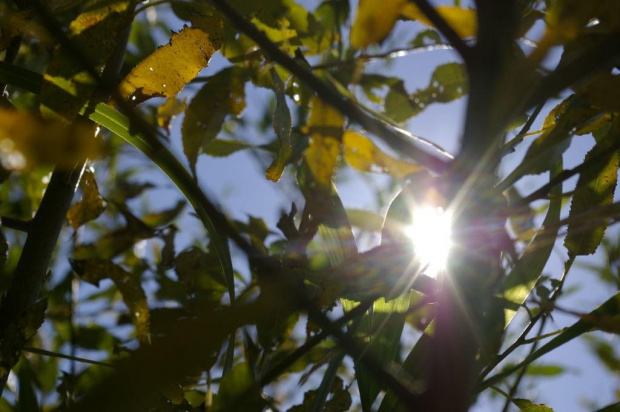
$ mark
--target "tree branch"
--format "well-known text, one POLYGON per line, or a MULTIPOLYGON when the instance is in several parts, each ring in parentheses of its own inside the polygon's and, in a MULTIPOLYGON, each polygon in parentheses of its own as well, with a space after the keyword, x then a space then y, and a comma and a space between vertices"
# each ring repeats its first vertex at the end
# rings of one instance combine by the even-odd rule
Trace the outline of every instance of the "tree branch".
POLYGON ((418 148, 412 144, 411 139, 399 133, 368 115, 353 102, 342 95, 333 87, 316 77, 311 70, 301 65, 294 59, 282 51, 261 31, 253 24, 244 17, 225 0, 211 0, 231 21, 238 29, 249 37, 261 47, 269 58, 282 66, 316 92, 319 97, 368 131, 384 141, 396 151, 407 156, 433 172, 442 173, 447 170, 451 162, 435 154, 428 153, 418 148))
POLYGON ((448 23, 441 17, 430 3, 426 0, 410 0, 410 2, 414 3, 437 29, 448 41, 452 46, 460 55, 463 59, 466 65, 468 65, 472 58, 471 48, 467 45, 448 23))
POLYGON ((26 221, 9 217, 2 216, 0 219, 0 226, 20 231, 25 232, 29 232, 32 220, 26 221))

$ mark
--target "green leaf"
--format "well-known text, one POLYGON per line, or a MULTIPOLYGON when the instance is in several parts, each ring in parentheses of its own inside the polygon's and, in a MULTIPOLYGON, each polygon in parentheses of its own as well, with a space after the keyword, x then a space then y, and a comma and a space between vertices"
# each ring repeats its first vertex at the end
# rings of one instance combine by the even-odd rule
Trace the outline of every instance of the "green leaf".
POLYGON ((587 124, 591 119, 599 114, 598 110, 594 109, 578 95, 571 95, 548 113, 543 125, 543 134, 536 139, 529 148, 523 161, 504 180, 500 185, 503 190, 523 176, 529 174, 539 174, 548 170, 550 165, 561 159, 562 154, 567 150, 570 145, 573 134, 587 124))
POLYGON ((616 402, 605 407, 597 410, 596 412, 616 412, 620 411, 620 402, 616 402))
POLYGON ((274 91, 276 95, 276 106, 273 118, 273 128, 280 142, 280 145, 277 156, 267 170, 266 175, 269 180, 277 182, 281 177, 285 167, 290 160, 292 153, 291 135, 292 121, 291 114, 286 102, 285 88, 283 83, 275 68, 271 68, 270 71, 274 86, 274 91))
POLYGON ((111 279, 118 288, 129 311, 130 317, 136 328, 140 340, 142 344, 146 344, 150 343, 149 321, 149 312, 147 299, 139 279, 119 266, 107 260, 87 259, 89 260, 71 260, 72 269, 84 280, 98 287, 100 281, 107 278, 111 279))
POLYGON ((203 302, 212 303, 218 303, 221 299, 226 289, 226 284, 216 256, 211 253, 206 253, 197 247, 193 247, 184 251, 180 252, 176 258, 175 272, 179 280, 186 286, 187 294, 192 295, 203 302))
POLYGON ((174 33, 168 44, 159 48, 135 67, 125 78, 119 86, 121 94, 136 104, 153 97, 173 97, 204 68, 208 65, 209 61, 215 52, 221 47, 223 32, 223 23, 221 17, 216 13, 202 14, 198 11, 192 14, 192 26, 183 28, 179 33, 174 33))
POLYGON ((553 409, 550 408, 543 404, 534 404, 530 401, 526 399, 512 399, 511 402, 515 404, 521 411, 526 412, 553 412, 553 409))
POLYGON ((562 374, 566 371, 564 367, 557 365, 532 364, 528 366, 527 370, 527 374, 531 376, 548 377, 555 377, 562 374))
POLYGON ((213 140, 209 143, 203 147, 203 152, 209 156, 218 157, 225 157, 243 149, 252 148, 253 146, 247 143, 236 140, 226 140, 217 138, 213 140))
POLYGON ((40 408, 36 394, 35 389, 36 376, 29 362, 26 358, 22 358, 19 363, 17 376, 19 380, 19 387, 18 398, 16 406, 16 410, 27 411, 39 411, 40 408))
MULTIPOLYGON (((343 380, 339 377, 335 377, 333 384, 329 385, 327 395, 331 394, 331 398, 324 403, 324 407, 319 410, 326 412, 344 412, 350 409, 352 402, 351 396, 347 388, 343 388, 343 380)), ((319 395, 318 390, 309 390, 304 395, 303 403, 289 408, 287 412, 310 412, 315 410, 314 406, 319 395)))
MULTIPOLYGON (((620 162, 620 150, 610 150, 617 142, 620 132, 620 122, 616 118, 605 135, 598 139, 596 146, 586 154, 584 162, 589 162, 593 158, 599 159, 593 163, 580 174, 572 199, 569 219, 579 219, 580 214, 598 206, 608 205, 612 203, 616 185, 618 169, 620 162)), ((572 256, 586 255, 594 253, 598 247, 604 235, 608 223, 604 221, 599 224, 593 224, 584 228, 582 224, 575 228, 575 223, 569 223, 567 235, 564 242, 565 247, 572 256)))
POLYGON ((213 412, 236 411, 258 412, 263 410, 266 404, 265 400, 262 398, 260 390, 251 372, 250 366, 246 363, 242 363, 234 366, 231 371, 222 377, 217 395, 213 398, 213 412))
POLYGON ((220 131, 225 120, 230 115, 239 116, 245 107, 245 97, 244 92, 246 70, 236 67, 231 67, 223 70, 212 76, 194 97, 187 108, 182 127, 184 153, 188 159, 192 173, 196 174, 195 166, 199 153, 215 139, 220 131))
MULTIPOLYGON (((546 264, 552 252, 559 229, 557 222, 559 222, 562 205, 562 185, 557 185, 552 188, 550 193, 551 197, 547 213, 543 222, 541 232, 537 233, 511 271, 504 279, 503 294, 506 300, 520 306, 524 303, 539 279, 546 264)), ((507 327, 516 314, 516 309, 505 308, 505 323, 507 327)), ((550 180, 563 170, 561 161, 550 172, 550 180)))

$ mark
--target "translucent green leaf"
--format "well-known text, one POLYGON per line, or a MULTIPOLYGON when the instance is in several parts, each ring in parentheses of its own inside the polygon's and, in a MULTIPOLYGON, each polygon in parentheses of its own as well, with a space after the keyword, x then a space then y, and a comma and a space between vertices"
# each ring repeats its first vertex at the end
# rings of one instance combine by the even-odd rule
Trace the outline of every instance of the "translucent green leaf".
POLYGON ((547 116, 543 125, 543 133, 532 143, 520 165, 502 182, 501 187, 505 187, 527 174, 539 174, 548 170, 550 164, 554 164, 570 146, 573 134, 599 114, 599 110, 593 108, 579 96, 572 95, 556 106, 547 116))
POLYGON ((205 15, 195 12, 192 16, 193 26, 183 28, 180 32, 173 35, 168 44, 159 48, 135 67, 124 79, 119 86, 122 95, 136 104, 155 96, 162 97, 173 97, 204 68, 208 65, 209 61, 213 55, 221 46, 223 33, 223 25, 221 17, 217 14, 205 15))
MULTIPOLYGON (((350 409, 352 402, 351 396, 347 388, 344 388, 342 379, 339 377, 334 377, 333 384, 329 385, 328 391, 331 398, 325 402, 321 411, 328 412, 344 412, 350 409)), ((318 390, 309 390, 304 395, 303 403, 289 408, 287 412, 308 412, 312 411, 317 399, 318 394, 318 390)))
POLYGON ((116 48, 123 32, 131 22, 133 14, 128 8, 129 1, 119 1, 109 4, 99 4, 78 16, 70 23, 68 37, 73 47, 57 46, 44 76, 45 80, 40 91, 41 113, 48 117, 63 119, 70 122, 78 113, 84 104, 88 101, 96 86, 96 82, 75 56, 74 48, 82 54, 93 70, 98 70, 105 64, 116 48))
POLYGON ((553 412, 553 409, 550 408, 543 404, 533 404, 530 400, 524 399, 512 399, 511 401, 518 407, 520 411, 527 412, 553 412))
MULTIPOLYGON (((569 217, 577 219, 580 214, 598 206, 608 205, 612 203, 616 185, 618 169, 620 162, 620 150, 610 150, 617 142, 620 131, 620 123, 616 118, 605 135, 599 140, 594 148, 586 154, 584 162, 588 162, 592 157, 600 159, 593 163, 580 174, 572 199, 569 217)), ((581 225, 577 228, 573 222, 569 223, 567 235, 565 239, 564 244, 570 254, 574 256, 591 254, 596 251, 604 235, 608 223, 604 221, 598 224, 593 224, 585 228, 581 225)))
POLYGON ((85 281, 97 286, 102 279, 111 279, 118 288, 129 311, 130 317, 136 328, 141 343, 146 344, 150 343, 149 320, 149 312, 147 299, 139 279, 119 266, 107 260, 93 259, 86 260, 71 260, 72 269, 85 281))
POLYGON ((565 368, 558 365, 533 364, 528 366, 527 370, 527 374, 532 376, 549 377, 554 377, 562 374, 565 372, 565 368))
POLYGON ((186 205, 186 202, 183 200, 179 200, 174 206, 169 209, 154 213, 148 214, 143 216, 141 220, 146 224, 151 227, 155 228, 160 227, 166 225, 170 223, 182 212, 186 205))
MULTIPOLYGON (((541 275, 553 249, 559 228, 556 223, 559 222, 562 205, 561 195, 562 191, 561 185, 556 185, 550 191, 551 198, 546 216, 542 226, 544 230, 536 234, 510 272, 504 280, 504 299, 519 306, 524 303, 541 275), (551 230, 554 226, 556 230, 551 230)), ((505 308, 505 324, 508 325, 517 312, 513 309, 505 308)), ((555 165, 550 174, 550 179, 562 171, 562 162, 555 165)))
POLYGON ((195 175, 195 166, 198 156, 207 145, 216 138, 226 118, 230 115, 240 115, 245 107, 245 70, 237 67, 231 67, 223 70, 210 78, 198 93, 194 97, 187 108, 182 128, 184 152, 189 161, 191 169, 195 175))

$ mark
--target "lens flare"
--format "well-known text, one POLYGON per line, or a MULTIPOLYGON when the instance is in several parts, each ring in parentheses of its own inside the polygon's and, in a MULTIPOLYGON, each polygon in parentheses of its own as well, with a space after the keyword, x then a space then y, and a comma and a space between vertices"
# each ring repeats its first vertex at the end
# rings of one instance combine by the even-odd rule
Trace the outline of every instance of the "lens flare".
POLYGON ((449 251, 452 243, 451 238, 451 233, 452 219, 451 214, 440 207, 433 207, 427 206, 414 209, 413 214, 413 224, 405 229, 405 233, 412 241, 415 255, 420 261, 423 266, 428 266, 425 272, 428 276, 435 277, 446 268, 449 251))

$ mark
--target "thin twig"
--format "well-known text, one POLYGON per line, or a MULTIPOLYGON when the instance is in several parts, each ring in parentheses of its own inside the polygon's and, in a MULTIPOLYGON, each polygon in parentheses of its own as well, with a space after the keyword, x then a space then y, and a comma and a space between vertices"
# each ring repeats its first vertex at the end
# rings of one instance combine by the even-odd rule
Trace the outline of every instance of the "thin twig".
POLYGON ((314 75, 311 70, 301 65, 295 60, 281 50, 261 31, 243 16, 225 0, 211 0, 235 25, 238 29, 254 41, 262 48, 269 58, 289 71, 317 93, 322 99, 358 124, 384 141, 395 150, 409 157, 428 169, 437 173, 444 173, 452 162, 437 154, 428 153, 414 146, 409 138, 380 122, 368 115, 352 101, 345 97, 334 88, 314 75))
POLYGON ((528 135, 529 130, 545 105, 547 100, 545 100, 538 104, 538 105, 530 115, 528 119, 516 136, 511 140, 504 145, 504 153, 514 151, 514 147, 522 141, 524 137, 528 135))
MULTIPOLYGON (((508 356, 527 341, 527 336, 539 320, 546 314, 544 311, 540 311, 535 316, 530 318, 530 321, 517 339, 505 350, 500 354, 499 354, 494 363, 487 366, 480 375, 477 386, 480 387, 485 383, 484 378, 508 356)), ((557 288, 549 299, 549 302, 554 303, 561 294, 567 276, 574 261, 575 257, 571 255, 564 265, 564 269, 557 288)))
MULTIPOLYGON (((520 384, 523 378, 527 372, 529 365, 525 365, 520 371, 518 375, 510 389, 509 393, 503 408, 501 412, 507 412, 512 400, 517 393, 520 384)), ((548 318, 546 316, 540 324, 538 332, 537 337, 541 336, 545 326, 548 318)), ((527 356, 531 356, 535 352, 539 345, 539 341, 535 341, 531 347, 527 356)))
POLYGON ((312 70, 324 70, 348 65, 357 62, 368 63, 373 61, 391 58, 397 58, 419 53, 440 50, 453 50, 452 46, 448 44, 433 44, 435 45, 418 46, 394 49, 381 53, 365 55, 365 54, 352 58, 327 63, 317 64, 312 66, 312 70))
POLYGON ((83 358, 64 354, 50 351, 44 349, 24 346, 23 351, 40 355, 52 357, 65 359, 78 362, 107 367, 113 368, 113 364, 83 358))
POLYGON ((441 17, 430 3, 426 0, 410 0, 410 2, 414 3, 437 29, 448 41, 461 56, 467 65, 471 58, 471 48, 465 44, 465 43, 449 24, 441 17))

